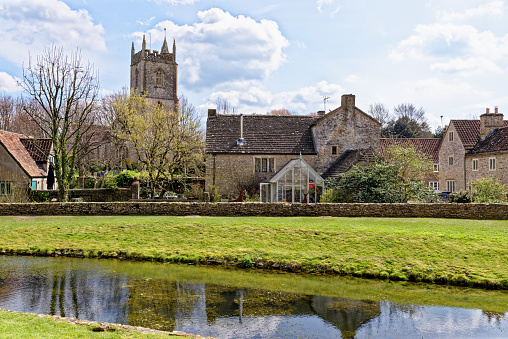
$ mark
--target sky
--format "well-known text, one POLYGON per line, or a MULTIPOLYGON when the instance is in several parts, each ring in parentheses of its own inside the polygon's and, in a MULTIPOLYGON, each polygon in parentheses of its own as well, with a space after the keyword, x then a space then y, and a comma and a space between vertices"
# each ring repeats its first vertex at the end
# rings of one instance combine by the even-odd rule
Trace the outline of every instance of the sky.
POLYGON ((382 103, 392 112, 395 105, 409 103, 425 109, 427 120, 433 129, 454 119, 478 118, 488 108, 498 106, 501 113, 508 112, 508 1, 450 0, 249 0, 63 0, 0 0, 0 94, 20 96, 20 89, 17 85, 30 58, 34 58, 50 45, 62 46, 68 54, 79 48, 84 60, 90 61, 98 72, 102 95, 118 92, 129 85, 131 42, 139 52, 144 33, 151 49, 160 51, 165 34, 169 42, 176 40, 178 71, 178 96, 183 95, 205 116, 208 108, 214 108, 218 98, 225 99, 241 113, 264 114, 274 109, 285 108, 296 114, 307 114, 321 110, 328 111, 340 106, 341 94, 356 94, 356 106, 367 113, 371 104, 382 103))

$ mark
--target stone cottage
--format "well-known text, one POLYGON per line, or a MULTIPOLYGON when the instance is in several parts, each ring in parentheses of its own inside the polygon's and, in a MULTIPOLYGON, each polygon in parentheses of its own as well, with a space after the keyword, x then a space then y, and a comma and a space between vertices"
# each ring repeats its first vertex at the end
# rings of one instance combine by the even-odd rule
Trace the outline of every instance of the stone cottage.
POLYGON ((233 193, 238 195, 238 187, 249 187, 258 191, 260 183, 266 182, 293 159, 300 158, 314 170, 324 177, 345 171, 353 164, 363 160, 379 148, 380 123, 376 120, 355 106, 355 95, 349 94, 341 97, 341 106, 328 113, 318 112, 317 116, 234 115, 226 114, 218 114, 212 108, 208 113, 206 136, 206 188, 216 187, 222 195, 233 193))
POLYGON ((451 120, 445 132, 439 152, 439 164, 440 178, 439 183, 441 190, 450 192, 468 189, 470 182, 480 177, 488 176, 486 177, 494 176, 500 178, 504 176, 504 171, 494 159, 489 168, 489 158, 495 159, 498 155, 501 162, 504 156, 504 152, 500 143, 503 135, 502 131, 496 132, 494 137, 490 135, 494 131, 508 126, 508 121, 503 120, 503 114, 499 113, 496 106, 494 114, 487 108, 485 113, 481 115, 479 120, 451 120))

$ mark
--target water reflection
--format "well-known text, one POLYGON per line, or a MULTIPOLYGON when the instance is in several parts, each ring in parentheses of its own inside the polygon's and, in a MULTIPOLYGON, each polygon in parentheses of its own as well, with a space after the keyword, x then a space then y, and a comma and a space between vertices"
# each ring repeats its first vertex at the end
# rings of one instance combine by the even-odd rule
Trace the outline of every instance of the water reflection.
MULTIPOLYGON (((443 306, 428 306, 384 300, 360 300, 340 295, 341 285, 331 278, 328 283, 340 290, 335 296, 316 295, 289 288, 273 288, 232 285, 220 281, 201 280, 175 273, 175 266, 137 263, 116 263, 112 266, 112 261, 54 258, 4 257, 0 258, 0 308, 37 313, 51 314, 84 319, 128 324, 171 331, 178 330, 223 338, 312 338, 415 337, 500 337, 508 331, 507 313, 443 306)), ((212 275, 214 271, 209 269, 188 268, 193 274, 212 275)), ((282 285, 286 285, 290 280, 286 277, 280 277, 282 285)))

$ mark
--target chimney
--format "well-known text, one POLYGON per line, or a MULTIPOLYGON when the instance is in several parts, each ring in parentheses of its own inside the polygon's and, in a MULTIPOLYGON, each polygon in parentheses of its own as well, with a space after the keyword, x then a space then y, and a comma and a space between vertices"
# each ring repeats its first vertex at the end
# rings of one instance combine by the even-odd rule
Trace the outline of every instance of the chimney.
POLYGON ((217 116, 217 112, 216 109, 208 109, 208 117, 213 117, 217 116))
POLYGON ((354 110, 355 106, 355 95, 351 94, 343 94, 341 98, 341 107, 347 109, 345 110, 350 111, 354 110))
POLYGON ((503 114, 498 112, 498 107, 495 107, 494 113, 490 113, 490 109, 488 107, 485 113, 480 116, 480 139, 485 139, 485 137, 495 129, 504 127, 503 114))
POLYGON ((317 111, 317 115, 320 117, 324 116, 325 115, 325 111, 317 111))

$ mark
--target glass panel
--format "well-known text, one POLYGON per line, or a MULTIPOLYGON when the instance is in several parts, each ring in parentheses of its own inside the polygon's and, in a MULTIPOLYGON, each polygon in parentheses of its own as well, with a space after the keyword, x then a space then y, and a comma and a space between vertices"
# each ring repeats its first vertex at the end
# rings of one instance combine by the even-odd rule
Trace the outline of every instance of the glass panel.
POLYGON ((267 172, 267 158, 262 158, 262 172, 267 172))
POLYGON ((261 170, 261 159, 259 158, 255 158, 255 172, 260 172, 261 170))
POLYGON ((270 172, 274 172, 274 158, 269 158, 269 167, 268 171, 270 172))

